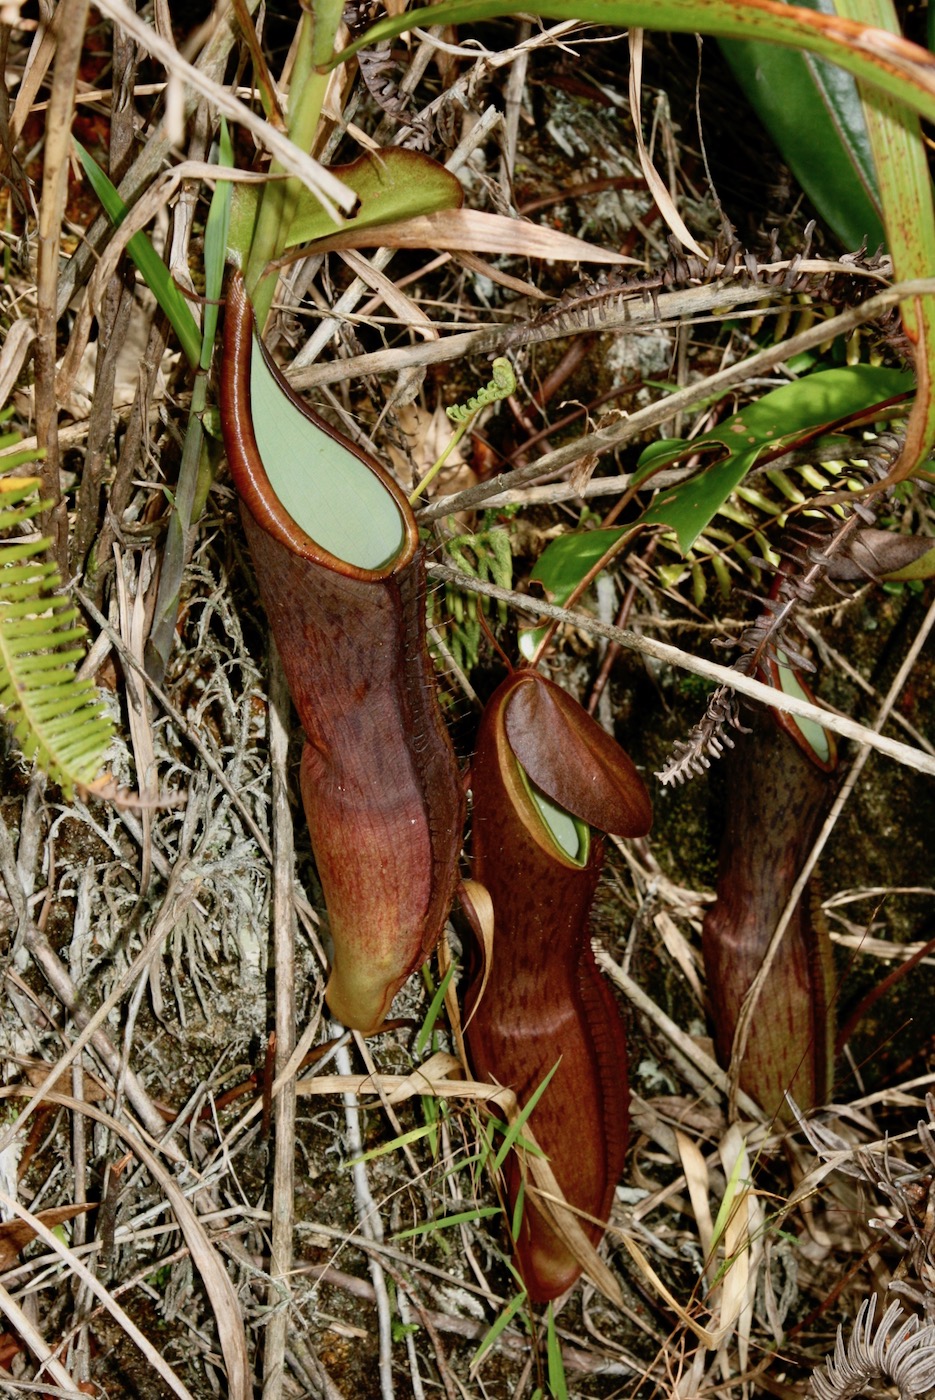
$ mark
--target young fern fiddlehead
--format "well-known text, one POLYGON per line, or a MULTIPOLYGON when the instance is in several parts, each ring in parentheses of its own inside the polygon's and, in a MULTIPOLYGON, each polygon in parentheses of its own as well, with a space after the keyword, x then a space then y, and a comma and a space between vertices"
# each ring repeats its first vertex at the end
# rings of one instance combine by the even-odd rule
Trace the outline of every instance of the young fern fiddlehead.
POLYGON ((446 407, 446 414, 453 421, 459 423, 467 423, 481 408, 506 398, 516 390, 516 381, 511 362, 506 357, 497 357, 492 363, 493 376, 487 385, 463 404, 446 407))
POLYGON ((482 408, 506 398, 516 390, 515 375, 509 360, 504 357, 497 357, 492 364, 493 377, 486 386, 464 404, 446 407, 447 416, 459 426, 438 459, 410 496, 409 502, 412 506, 439 473, 451 452, 465 434, 471 421, 482 408))

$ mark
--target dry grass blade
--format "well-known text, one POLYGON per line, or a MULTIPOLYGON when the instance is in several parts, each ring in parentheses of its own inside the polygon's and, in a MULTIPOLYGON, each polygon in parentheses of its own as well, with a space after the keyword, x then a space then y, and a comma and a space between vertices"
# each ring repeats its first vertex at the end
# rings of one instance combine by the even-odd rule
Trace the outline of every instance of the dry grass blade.
POLYGON ((628 37, 630 52, 629 98, 634 127, 634 134, 640 165, 649 188, 668 227, 684 246, 701 258, 706 258, 706 254, 689 231, 677 208, 671 195, 656 170, 643 138, 641 105, 642 87, 643 30, 635 28, 629 31, 628 37))
POLYGON ((6 1211, 14 1214, 31 1228, 35 1234, 67 1264, 70 1269, 105 1307, 140 1350, 169 1389, 182 1400, 193 1400, 191 1393, 156 1349, 137 1327, 108 1291, 81 1261, 38 1216, 34 1215, 0 1190, 0 1203, 6 1211))
MULTIPOLYGON (((301 255, 349 248, 372 247, 431 249, 520 255, 571 262, 593 262, 620 265, 631 263, 633 259, 540 225, 480 211, 461 209, 416 216, 404 221, 356 231, 351 227, 319 240, 301 255)), ((282 262, 294 260, 289 254, 282 262)))
MULTIPOLYGON (((636 537, 574 612, 537 601, 529 575, 547 542, 595 527, 583 500, 616 507, 658 435, 703 436, 770 390, 848 360, 901 368, 895 307, 935 292, 935 278, 897 285, 888 258, 838 252, 827 230, 805 231, 794 189, 760 186, 762 140, 734 90, 689 41, 523 18, 427 32, 373 49, 325 85, 307 53, 309 10, 218 0, 202 22, 176 5, 69 0, 1 14, 10 111, 0 108, 8 213, 0 354, 0 473, 38 436, 59 454, 46 462, 78 602, 99 634, 86 664, 112 717, 111 788, 64 795, 0 744, 0 950, 7 953, 0 1032, 15 1085, 0 1090, 0 1198, 13 1218, 0 1222, 0 1391, 211 1396, 477 1396, 531 1393, 644 1400, 806 1393, 815 1359, 838 1349, 810 1386, 816 1400, 894 1379, 903 1391, 929 1384, 934 1147, 913 1130, 929 1087, 931 782, 929 580, 815 597, 807 615, 828 712, 707 661, 712 635, 742 635, 744 602, 720 591, 750 580, 742 551, 773 555, 782 516, 803 522, 839 453, 861 447, 860 428, 784 452, 730 497, 702 556, 682 560, 665 535, 636 537), (437 686, 463 767, 475 746, 475 715, 504 663, 475 621, 479 596, 498 644, 511 648, 518 616, 559 622, 548 672, 614 730, 647 775, 708 680, 817 721, 871 750, 855 798, 842 807, 819 868, 846 1006, 860 1006, 881 962, 909 968, 839 1062, 833 1104, 793 1128, 769 1123, 745 1095, 731 1126, 729 1071, 712 1054, 701 938, 722 815, 715 773, 693 793, 654 792, 655 829, 639 843, 608 844, 591 926, 598 966, 627 1006, 630 1100, 628 1159, 599 1253, 542 1159, 524 1152, 526 1205, 548 1213, 587 1275, 544 1320, 511 1270, 513 1221, 491 1164, 509 1134, 529 1136, 511 1091, 467 1078, 460 1048, 459 969, 445 943, 431 972, 409 979, 381 1036, 356 1041, 322 1022, 322 902, 306 828, 294 818, 299 726, 277 682, 228 471, 217 449, 215 372, 192 380, 192 333, 220 288, 223 253, 205 227, 218 179, 267 182, 270 155, 333 204, 334 236, 287 270, 267 334, 289 379, 413 488, 448 444, 447 411, 489 379, 483 357, 508 354, 516 388, 464 434, 462 489, 420 511, 437 686), (401 145, 458 175, 466 209, 359 235, 328 169, 401 145), (140 667, 159 556, 189 493, 199 467, 185 566, 167 574, 180 602, 164 684, 153 688, 140 667), (142 230, 192 311, 183 356, 125 249, 142 230), (119 191, 127 216, 115 230, 68 156, 71 131, 119 191), (26 1215, 52 1228, 91 1198, 102 1202, 66 1246, 38 1242, 26 1215), (190 414, 204 426, 204 456, 177 487, 190 414), (904 1311, 860 1308, 868 1289, 892 1287, 904 1311), (73 1255, 123 1309, 115 1318, 86 1287, 73 1255), (881 734, 882 703, 901 667, 907 680, 881 734), (298 111, 310 116, 298 151, 280 129, 298 111), (221 112, 238 125, 220 159, 216 164, 221 112), (693 150, 698 127, 721 203, 693 150), (165 1369, 123 1329, 128 1314, 165 1369)), ((886 510, 913 547, 935 532, 930 482, 905 484, 886 510)), ((479 889, 467 883, 487 962, 498 955, 479 889)), ((692 463, 654 476, 651 489, 677 489, 692 463)), ((354 39, 370 22, 363 5, 345 11, 354 39)))
POLYGON ((43 1364, 43 1369, 48 1371, 65 1395, 76 1398, 82 1394, 75 1386, 71 1376, 58 1360, 35 1326, 30 1318, 9 1294, 4 1286, 0 1282, 0 1310, 17 1332, 43 1364))
MULTIPOLYGON (((173 1211, 193 1260, 203 1279, 217 1322, 218 1336, 227 1371, 228 1393, 232 1400, 249 1400, 252 1390, 243 1318, 235 1291, 217 1252, 186 1196, 154 1152, 136 1134, 109 1115, 91 1105, 62 1094, 48 1094, 46 1101, 85 1115, 114 1132, 145 1166, 164 1194, 173 1211)), ((35 1232, 59 1254, 71 1262, 72 1254, 36 1220, 40 1228, 35 1232)), ((32 1225, 35 1219, 18 1204, 10 1202, 8 1208, 32 1225)), ((2 1089, 0 1097, 10 1097, 20 1091, 2 1089)), ((85 1266, 75 1259, 76 1271, 81 1272, 85 1266)), ((175 1393, 190 1395, 183 1387, 175 1393)))
POLYGON ((303 152, 273 125, 260 118, 230 93, 229 89, 208 79, 198 68, 188 63, 176 49, 120 0, 101 0, 99 9, 129 33, 146 50, 164 65, 169 75, 209 100, 218 112, 250 131, 267 150, 280 161, 287 172, 300 178, 319 199, 336 223, 341 221, 337 209, 349 211, 354 203, 354 195, 315 160, 303 152))

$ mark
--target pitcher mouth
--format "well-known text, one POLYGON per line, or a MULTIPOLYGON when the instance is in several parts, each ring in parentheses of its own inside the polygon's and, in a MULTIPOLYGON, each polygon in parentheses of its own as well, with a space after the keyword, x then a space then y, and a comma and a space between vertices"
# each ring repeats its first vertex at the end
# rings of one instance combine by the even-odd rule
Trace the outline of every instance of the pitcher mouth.
POLYGON ((225 336, 233 338, 222 364, 222 403, 233 432, 225 434, 229 463, 239 496, 259 525, 292 552, 349 577, 374 582, 387 579, 407 566, 419 548, 418 529, 404 493, 383 466, 316 414, 291 388, 256 333, 254 317, 240 273, 235 273, 230 282, 225 336))

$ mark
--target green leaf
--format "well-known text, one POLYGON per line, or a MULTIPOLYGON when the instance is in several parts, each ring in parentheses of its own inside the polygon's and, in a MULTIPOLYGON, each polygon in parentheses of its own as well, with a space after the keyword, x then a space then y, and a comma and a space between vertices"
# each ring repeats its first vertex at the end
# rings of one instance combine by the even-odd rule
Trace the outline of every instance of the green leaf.
MULTIPOLYGON (((574 589, 614 543, 627 531, 622 528, 571 532, 550 542, 538 560, 530 576, 531 581, 539 583, 543 589, 547 600, 558 606, 564 606, 574 589)), ((531 661, 547 626, 522 630, 519 637, 519 649, 524 658, 531 661)))
POLYGON ((348 448, 305 415, 284 392, 265 359, 258 341, 254 336, 251 370, 251 395, 254 433, 262 462, 277 499, 299 527, 329 553, 350 564, 365 569, 380 569, 398 554, 405 540, 404 522, 398 504, 376 474, 348 448))
MULTIPOLYGON (((173 281, 165 264, 156 252, 146 234, 140 229, 128 242, 127 251, 159 305, 168 318, 191 365, 197 368, 201 355, 201 334, 187 301, 173 281)), ((105 211, 115 227, 119 227, 128 213, 128 208, 109 178, 79 142, 75 141, 78 155, 86 175, 105 211)))
MULTIPOLYGON (((92 681, 77 679, 73 664, 84 657, 84 628, 77 624, 78 612, 60 592, 61 581, 53 563, 44 557, 51 543, 46 539, 16 540, 0 543, 0 703, 27 761, 36 761, 70 798, 76 784, 88 786, 96 779, 113 730, 92 681)), ((36 478, 6 479, 0 486, 0 531, 22 526, 46 505, 38 499, 36 478)))
POLYGON ((505 1133, 503 1140, 495 1156, 493 1166, 495 1170, 499 1170, 511 1148, 516 1144, 521 1135, 521 1131, 536 1105, 548 1086, 561 1061, 561 1056, 546 1074, 529 1099, 505 1133))
MULTIPOLYGON (((768 43, 721 40, 721 47, 739 84, 797 180, 823 219, 833 230, 846 248, 856 249, 865 237, 871 250, 886 242, 875 168, 859 93, 853 75, 820 58, 768 43)), ((833 0, 798 0, 805 7, 833 15, 833 0)))
MULTIPOLYGON (((359 204, 354 214, 343 227, 365 229, 436 211, 461 208, 464 193, 458 179, 438 163, 422 153, 392 147, 375 154, 362 156, 347 166, 333 168, 332 173, 358 195, 359 204)), ((286 240, 287 247, 308 243, 333 233, 338 227, 310 192, 302 189, 286 240)), ((243 258, 249 248, 261 198, 260 188, 254 185, 239 185, 234 192, 229 237, 229 247, 243 258)))
MULTIPOLYGON (((906 106, 931 120, 935 119, 935 62, 926 51, 907 43, 897 46, 857 33, 828 16, 794 6, 754 6, 742 0, 654 0, 530 0, 523 13, 560 20, 574 19, 623 28, 638 26, 652 30, 688 33, 701 32, 723 38, 762 41, 814 52, 898 98, 906 106)), ((377 22, 333 59, 333 64, 349 61, 362 47, 371 47, 418 26, 469 25, 516 12, 515 0, 445 0, 440 4, 414 10, 377 22)))
POLYGON ((399 1243, 411 1238, 421 1237, 443 1229, 451 1228, 465 1224, 473 1224, 480 1220, 492 1218, 501 1214, 501 1208, 496 1206, 474 1208, 452 1215, 437 1218, 393 1235, 394 1242, 399 1243))
MULTIPOLYGON (((204 312, 200 367, 206 371, 210 368, 218 323, 219 305, 222 294, 231 215, 232 185, 230 181, 219 181, 214 191, 205 226, 204 247, 206 305, 204 312)), ((220 126, 218 164, 225 168, 232 168, 234 161, 233 149, 226 121, 222 116, 220 126)))
MULTIPOLYGON (((641 515, 639 524, 662 523, 676 531, 683 554, 688 551, 763 451, 796 441, 828 423, 863 411, 872 404, 913 389, 913 377, 906 372, 863 366, 821 371, 771 392, 705 434, 691 440, 665 439, 649 445, 642 453, 632 480, 637 483, 650 477, 653 472, 699 451, 720 449, 728 455, 691 479, 667 492, 641 515)), ((548 600, 562 607, 581 581, 614 543, 633 526, 572 532, 550 542, 532 571, 531 579, 541 584, 548 600)), ((545 628, 534 628, 520 633, 520 650, 528 660, 532 657, 545 628)))
POLYGON ((676 461, 681 457, 718 446, 727 454, 689 480, 661 492, 640 518, 638 523, 664 525, 675 531, 681 550, 686 553, 764 452, 786 449, 837 422, 866 412, 871 406, 912 390, 914 377, 907 372, 859 365, 819 372, 770 392, 700 437, 668 448, 665 452, 646 452, 641 458, 634 480, 644 479, 652 471, 676 461))
POLYGON ((523 1291, 516 1295, 497 1318, 480 1343, 471 1360, 470 1369, 472 1373, 486 1354, 509 1325, 518 1312, 527 1304, 527 1293, 523 1291))
POLYGON ((547 1367, 549 1391, 554 1400, 569 1400, 560 1342, 556 1332, 553 1306, 550 1301, 547 1312, 547 1367))

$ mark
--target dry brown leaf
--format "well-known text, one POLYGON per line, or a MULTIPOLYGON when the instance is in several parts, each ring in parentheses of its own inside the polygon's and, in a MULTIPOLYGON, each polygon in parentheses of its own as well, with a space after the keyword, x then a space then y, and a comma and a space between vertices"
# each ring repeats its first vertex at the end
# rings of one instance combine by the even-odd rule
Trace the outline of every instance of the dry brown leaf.
POLYGON ((562 261, 637 265, 635 260, 609 249, 603 249, 550 228, 496 214, 467 209, 436 212, 381 226, 356 230, 351 226, 319 240, 282 260, 288 262, 299 256, 340 249, 368 247, 397 247, 508 254, 562 261))
MULTIPOLYGON (((36 1230, 24 1220, 15 1219, 0 1224, 0 1270, 4 1270, 14 1265, 20 1252, 36 1237, 36 1230)), ((66 1221, 95 1208, 97 1203, 87 1202, 49 1209, 38 1212, 36 1218, 49 1229, 53 1230, 66 1221)))
POLYGON ((471 1016, 476 1012, 482 1001, 492 963, 495 928, 495 920, 492 899, 485 885, 473 880, 464 880, 460 888, 460 897, 466 916, 477 939, 483 954, 483 975, 480 989, 476 997, 471 1016))

